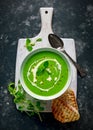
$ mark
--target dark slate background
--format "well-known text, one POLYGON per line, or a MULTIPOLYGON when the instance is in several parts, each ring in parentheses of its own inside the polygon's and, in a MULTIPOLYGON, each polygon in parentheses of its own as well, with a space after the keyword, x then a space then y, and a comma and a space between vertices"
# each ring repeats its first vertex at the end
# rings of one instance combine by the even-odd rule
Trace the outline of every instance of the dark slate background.
POLYGON ((93 128, 93 0, 18 0, 0 0, 0 130, 58 130, 92 130, 93 128), (32 117, 28 117, 25 113, 22 113, 16 110, 15 104, 13 103, 13 99, 6 88, 11 81, 14 82, 15 76, 15 70, 16 56, 18 40, 19 38, 23 38, 36 36, 39 32, 41 27, 41 22, 39 10, 40 7, 53 7, 54 8, 53 23, 53 30, 58 36, 66 38, 73 38, 75 39, 76 47, 77 59, 78 63, 83 65, 87 72, 87 77, 86 77, 82 79, 78 76, 78 89, 77 98, 79 109, 81 116, 80 120, 76 122, 64 124, 62 124, 54 119, 51 113, 46 114, 42 114, 43 122, 40 122, 37 116, 32 117))

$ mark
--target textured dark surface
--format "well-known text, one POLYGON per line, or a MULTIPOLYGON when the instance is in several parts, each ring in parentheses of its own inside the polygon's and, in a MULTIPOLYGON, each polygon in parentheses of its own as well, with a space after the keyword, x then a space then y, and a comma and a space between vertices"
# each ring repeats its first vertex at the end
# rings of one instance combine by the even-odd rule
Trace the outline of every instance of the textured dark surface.
POLYGON ((92 130, 93 128, 93 72, 93 1, 87 0, 32 0, 0 0, 0 130, 58 130, 92 130), (51 113, 46 114, 42 114, 43 122, 40 122, 37 116, 30 118, 24 113, 17 111, 11 95, 9 95, 7 88, 9 82, 14 81, 15 77, 15 70, 16 56, 18 39, 21 38, 31 37, 36 36, 39 32, 41 27, 41 23, 39 9, 41 7, 53 7, 54 9, 53 22, 53 30, 58 36, 66 38, 71 38, 75 39, 77 56, 77 61, 84 66, 88 74, 86 78, 80 79, 82 78, 78 77, 78 88, 77 99, 81 116, 80 120, 76 122, 72 123, 62 124, 54 119, 51 113))

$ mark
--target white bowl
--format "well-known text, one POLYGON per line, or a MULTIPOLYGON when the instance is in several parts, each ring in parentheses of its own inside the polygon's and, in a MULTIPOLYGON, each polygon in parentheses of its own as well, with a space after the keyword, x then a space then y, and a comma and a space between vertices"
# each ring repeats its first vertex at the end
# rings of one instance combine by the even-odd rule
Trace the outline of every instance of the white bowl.
POLYGON ((70 63, 68 57, 64 54, 56 49, 52 48, 42 48, 32 51, 29 55, 28 54, 22 63, 20 70, 20 81, 22 85, 22 86, 27 93, 32 97, 40 100, 51 100, 56 98, 60 96, 67 90, 70 85, 72 77, 72 72, 70 63), (68 79, 64 87, 65 88, 61 88, 63 89, 61 90, 57 93, 53 95, 47 96, 45 96, 39 95, 31 91, 26 85, 23 78, 23 71, 24 65, 26 65, 27 60, 30 58, 32 58, 30 57, 39 52, 43 52, 41 51, 46 51, 53 52, 59 55, 63 58, 67 65, 68 69, 68 79))

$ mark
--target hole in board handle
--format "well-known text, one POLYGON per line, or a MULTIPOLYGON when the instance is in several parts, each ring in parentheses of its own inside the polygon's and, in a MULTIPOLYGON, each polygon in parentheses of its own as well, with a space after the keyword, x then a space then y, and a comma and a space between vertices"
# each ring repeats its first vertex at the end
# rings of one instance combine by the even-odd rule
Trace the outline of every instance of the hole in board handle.
POLYGON ((48 11, 45 11, 45 14, 48 14, 48 11))

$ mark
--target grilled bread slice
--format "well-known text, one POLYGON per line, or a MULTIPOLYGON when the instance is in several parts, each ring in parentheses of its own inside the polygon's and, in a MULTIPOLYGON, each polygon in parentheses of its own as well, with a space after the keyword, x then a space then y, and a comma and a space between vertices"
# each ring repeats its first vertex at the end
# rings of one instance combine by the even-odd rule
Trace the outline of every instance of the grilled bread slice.
POLYGON ((80 115, 78 109, 77 101, 76 101, 74 93, 72 89, 68 89, 63 95, 58 98, 53 100, 52 103, 52 112, 54 116, 54 118, 63 123, 75 121, 79 119, 80 117, 80 115))

